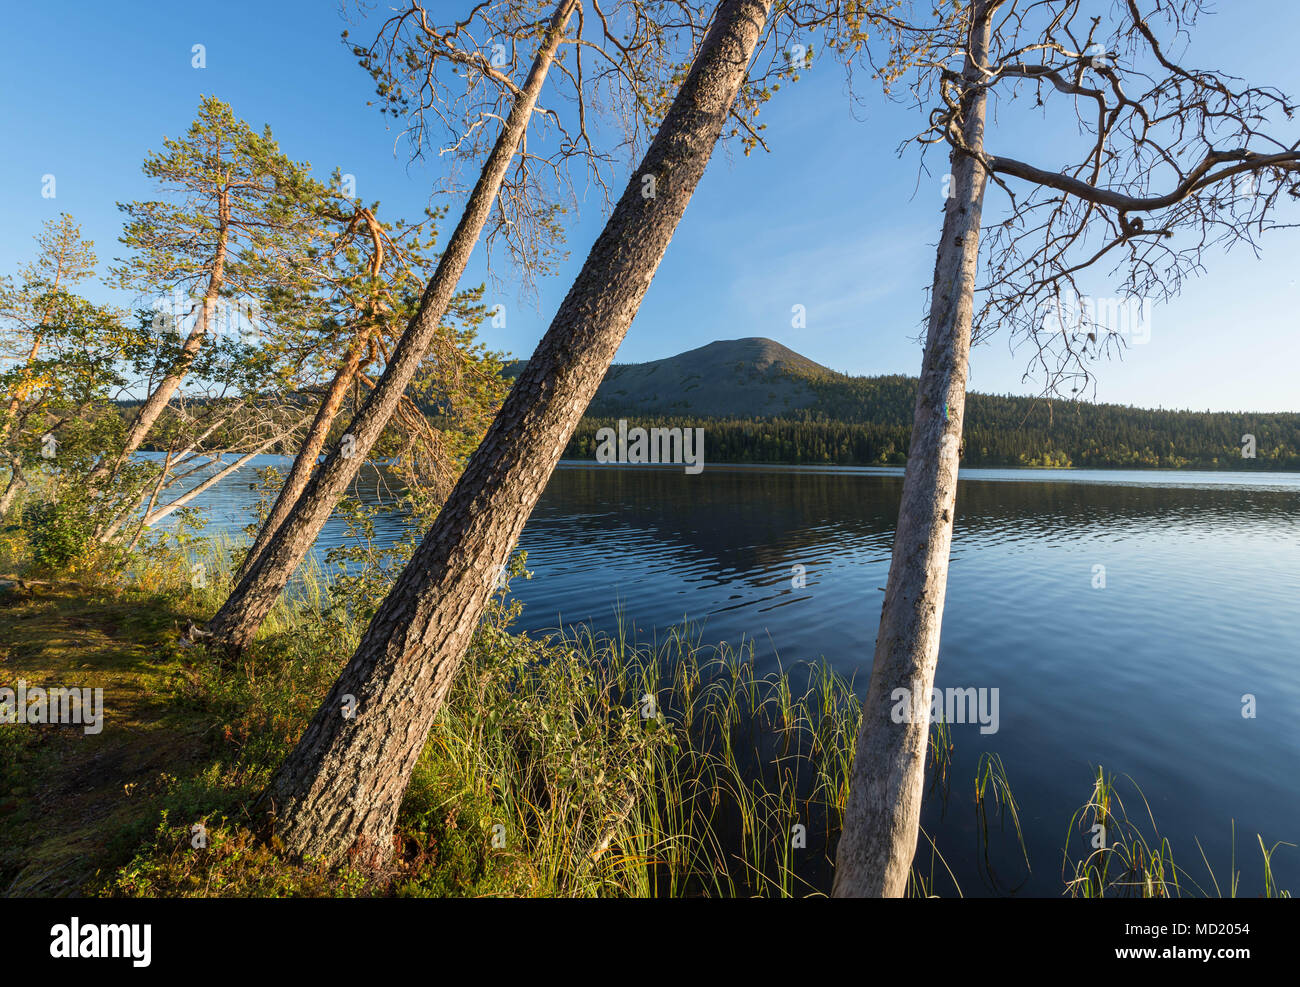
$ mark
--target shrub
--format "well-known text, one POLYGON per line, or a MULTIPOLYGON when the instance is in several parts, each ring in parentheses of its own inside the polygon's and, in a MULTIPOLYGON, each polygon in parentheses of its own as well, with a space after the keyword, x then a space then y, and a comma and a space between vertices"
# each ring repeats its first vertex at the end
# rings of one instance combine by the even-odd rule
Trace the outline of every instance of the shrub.
POLYGON ((71 495, 47 501, 30 504, 25 509, 23 519, 28 536, 33 564, 42 570, 57 571, 80 567, 93 553, 95 519, 83 496, 71 495))

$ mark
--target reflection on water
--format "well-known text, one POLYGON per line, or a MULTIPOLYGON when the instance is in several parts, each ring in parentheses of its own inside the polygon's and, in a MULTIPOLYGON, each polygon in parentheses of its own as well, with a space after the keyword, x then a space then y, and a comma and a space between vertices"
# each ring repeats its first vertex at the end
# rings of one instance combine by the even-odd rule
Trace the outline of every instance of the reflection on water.
MULTIPOLYGON (((1020 887, 1022 895, 1060 893, 1061 849, 1071 815, 1087 798, 1095 766, 1136 778, 1182 866, 1203 877, 1197 836, 1222 882, 1230 867, 1233 820, 1244 893, 1257 894, 1263 873, 1254 839, 1300 841, 1300 798, 1295 783, 1300 754, 1300 627, 1300 475, 1260 474, 969 470, 962 473, 937 685, 1000 689, 1000 730, 983 736, 977 726, 953 725, 952 797, 927 799, 923 822, 969 896, 1020 887), (1011 832, 993 833, 992 882, 983 863, 969 792, 981 751, 1000 753, 1020 808, 1033 871, 1026 879, 1011 832), (1242 718, 1243 695, 1256 697, 1257 717, 1242 718), (1093 588, 1098 565, 1104 567, 1105 588, 1093 588)), ((701 626, 704 641, 752 641, 762 670, 822 656, 865 690, 902 481, 899 470, 709 468, 696 477, 678 470, 567 465, 558 469, 520 540, 535 578, 513 584, 530 631, 584 622, 611 630, 617 608, 643 638, 687 617, 701 626), (806 586, 791 585, 796 563, 806 570, 806 586)), ((243 527, 255 498, 246 481, 224 484, 195 503, 209 511, 214 526, 243 527)), ((1273 859, 1281 887, 1300 888, 1300 851, 1283 847, 1273 859)), ((338 542, 343 526, 331 525, 317 550, 338 542)), ((407 522, 390 516, 380 531, 391 536, 407 522)))

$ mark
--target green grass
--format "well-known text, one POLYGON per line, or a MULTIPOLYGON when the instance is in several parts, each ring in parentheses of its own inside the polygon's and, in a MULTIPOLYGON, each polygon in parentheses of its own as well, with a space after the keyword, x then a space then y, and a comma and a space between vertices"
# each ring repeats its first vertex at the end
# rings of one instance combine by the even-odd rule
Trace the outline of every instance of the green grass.
MULTIPOLYGON (((1120 789, 1122 780, 1098 766, 1088 800, 1072 817, 1067 835, 1062 875, 1068 895, 1079 897, 1136 897, 1140 898, 1215 897, 1238 897, 1240 873, 1237 867, 1235 823, 1232 829, 1232 850, 1229 876, 1222 886, 1198 840, 1197 843, 1206 874, 1198 882, 1191 872, 1176 864, 1171 841, 1161 836, 1151 807, 1136 782, 1124 776, 1133 793, 1130 801, 1141 806, 1131 816, 1120 789)), ((1256 837, 1262 857, 1265 897, 1292 897, 1288 891, 1278 888, 1272 874, 1272 858, 1279 846, 1295 846, 1281 842, 1267 848, 1260 836, 1256 837)))
MULTIPOLYGON (((297 739, 359 639, 357 584, 310 565, 268 619, 251 651, 232 665, 181 643, 181 632, 214 612, 230 586, 232 542, 202 538, 183 527, 137 551, 127 572, 96 575, 93 568, 0 592, 0 685, 11 679, 104 687, 107 712, 103 734, 88 737, 68 728, 0 725, 0 889, 10 894, 148 896, 800 896, 828 890, 861 712, 851 684, 819 662, 758 675, 752 645, 710 647, 688 626, 648 642, 631 642, 622 624, 607 637, 582 630, 544 640, 510 631, 519 607, 494 599, 426 743, 399 814, 400 854, 383 874, 325 869, 285 859, 249 835, 247 808, 297 739)), ((1203 889, 1174 866, 1168 843, 1129 823, 1113 778, 1099 771, 1088 804, 1072 819, 1063 880, 1066 893, 1089 896, 1222 894, 1213 876, 1203 889), (1078 839, 1096 822, 1108 828, 1105 850, 1078 853, 1078 839)), ((1019 810, 1000 757, 981 756, 973 794, 985 847, 995 826, 1024 847, 1019 810)), ((922 832, 908 893, 926 897, 957 880, 938 846, 922 832)), ((932 775, 947 789, 953 741, 950 730, 932 728, 932 775)), ((22 570, 21 531, 0 535, 0 560, 22 570)), ((1272 849, 1262 845, 1268 893, 1280 895, 1271 874, 1272 849)), ((1226 892, 1238 887, 1235 858, 1226 892)))
POLYGON ((153 596, 148 606, 128 605, 111 593, 78 587, 38 586, 26 591, 12 589, 0 595, 0 678, 6 686, 23 677, 33 684, 62 684, 104 689, 104 732, 89 736, 76 727, 0 724, 0 757, 7 769, 0 773, 0 887, 9 893, 54 894, 80 892, 102 862, 121 849, 117 836, 139 813, 140 801, 163 771, 185 771, 199 755, 202 724, 173 710, 169 702, 186 670, 171 642, 180 613, 172 599, 153 596))
POLYGON ((820 665, 781 675, 757 676, 751 649, 712 649, 682 630, 650 645, 633 646, 623 635, 540 640, 508 631, 517 609, 493 602, 417 766, 398 821, 405 850, 391 874, 329 876, 279 859, 244 832, 246 808, 295 741, 357 642, 361 629, 333 599, 331 582, 319 568, 307 569, 292 600, 281 601, 247 656, 230 667, 179 641, 185 626, 212 613, 230 585, 230 544, 181 534, 140 552, 126 580, 108 580, 99 588, 58 580, 10 592, 0 607, 0 638, 8 642, 8 671, 39 681, 102 685, 109 713, 100 737, 58 737, 58 754, 47 755, 45 731, 0 727, 0 744, 19 746, 10 760, 23 778, 59 775, 67 797, 32 800, 34 785, 10 784, 10 801, 23 807, 0 817, 6 856, 0 859, 0 885, 29 893, 184 894, 494 894, 594 896, 801 894, 811 890, 804 873, 829 873, 831 836, 838 830, 858 712, 850 688, 820 665), (113 764, 90 818, 96 840, 70 835, 87 809, 74 787, 107 758, 113 764))

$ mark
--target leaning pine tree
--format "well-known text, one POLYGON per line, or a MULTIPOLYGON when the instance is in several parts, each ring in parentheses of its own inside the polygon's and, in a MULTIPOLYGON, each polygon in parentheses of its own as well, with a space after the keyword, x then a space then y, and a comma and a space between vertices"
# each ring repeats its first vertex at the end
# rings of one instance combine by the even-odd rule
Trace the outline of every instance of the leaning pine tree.
POLYGON ((337 862, 347 857, 371 865, 391 856, 397 812, 419 753, 509 554, 634 317, 710 157, 745 80, 750 59, 767 19, 772 0, 725 0, 659 130, 546 333, 428 533, 377 612, 359 646, 291 754, 273 776, 258 806, 271 815, 272 830, 289 853, 337 862))
POLYGON ((349 241, 360 227, 364 227, 370 241, 369 255, 364 260, 363 271, 348 279, 350 288, 353 282, 362 282, 362 288, 354 293, 364 298, 355 308, 351 337, 319 404, 274 504, 237 574, 241 577, 289 514, 307 484, 326 442, 331 427, 360 372, 380 318, 380 304, 366 288, 378 280, 385 258, 386 233, 370 209, 357 205, 349 216, 343 218, 343 228, 330 254, 346 253, 349 241))
POLYGON ((94 477, 99 482, 124 468, 147 439, 200 361, 200 353, 213 345, 224 314, 219 309, 230 298, 259 305, 273 292, 309 292, 312 287, 296 275, 297 264, 316 241, 318 230, 311 206, 325 193, 306 168, 283 154, 267 126, 260 135, 216 97, 202 97, 197 118, 183 139, 164 139, 164 151, 148 153, 142 170, 156 182, 166 198, 118 204, 128 218, 121 239, 134 253, 112 269, 120 285, 161 302, 159 295, 192 296, 189 312, 181 302, 167 326, 180 332, 176 341, 169 332, 150 342, 139 359, 146 374, 146 398, 131 422, 121 448, 102 462, 94 477))
POLYGON ((492 210, 506 173, 526 132, 544 82, 577 0, 560 0, 527 77, 485 165, 416 312, 376 386, 344 432, 347 441, 334 450, 288 510, 276 511, 283 521, 257 538, 258 552, 247 555, 236 585, 208 626, 213 647, 237 653, 248 646, 389 422, 438 334, 459 281, 492 210))

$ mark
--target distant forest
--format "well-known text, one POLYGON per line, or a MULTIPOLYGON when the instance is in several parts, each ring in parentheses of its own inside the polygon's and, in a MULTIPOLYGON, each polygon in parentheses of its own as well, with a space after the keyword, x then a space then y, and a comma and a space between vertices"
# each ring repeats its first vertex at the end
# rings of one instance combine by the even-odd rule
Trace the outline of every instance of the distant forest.
MULTIPOLYGON (((1181 468, 1300 471, 1300 414, 1150 410, 1123 406, 972 393, 968 396, 962 461, 965 465, 995 467, 1078 467, 1181 468), (1242 456, 1244 435, 1255 436, 1255 458, 1242 456)), ((597 398, 566 449, 564 458, 595 460, 595 431, 625 418, 631 427, 705 427, 705 462, 807 465, 906 465, 917 379, 899 375, 876 377, 803 378, 803 379, 817 392, 817 401, 808 408, 787 410, 779 417, 657 416, 597 398)), ((129 420, 139 402, 118 402, 124 420, 129 420)), ((267 452, 293 455, 295 445, 282 443, 267 452)), ((218 429, 208 444, 220 449, 226 436, 218 429)), ((333 442, 345 426, 336 422, 333 442)), ((394 451, 383 446, 375 452, 383 456, 394 451)), ((147 443, 141 448, 160 449, 166 445, 147 443)))
MULTIPOLYGON (((1241 470, 1300 470, 1300 413, 1238 413, 1152 410, 1122 406, 972 393, 968 396, 962 462, 968 466, 1033 467, 1215 468, 1241 470), (1242 456, 1245 435, 1255 436, 1255 458, 1242 456)), ((705 427, 705 462, 855 465, 905 465, 917 382, 906 376, 848 378, 838 377, 809 380, 819 397, 810 408, 784 412, 780 418, 721 418, 649 416, 600 401, 583 420, 564 453, 567 459, 595 459, 595 431, 625 417, 633 427, 705 427)))

